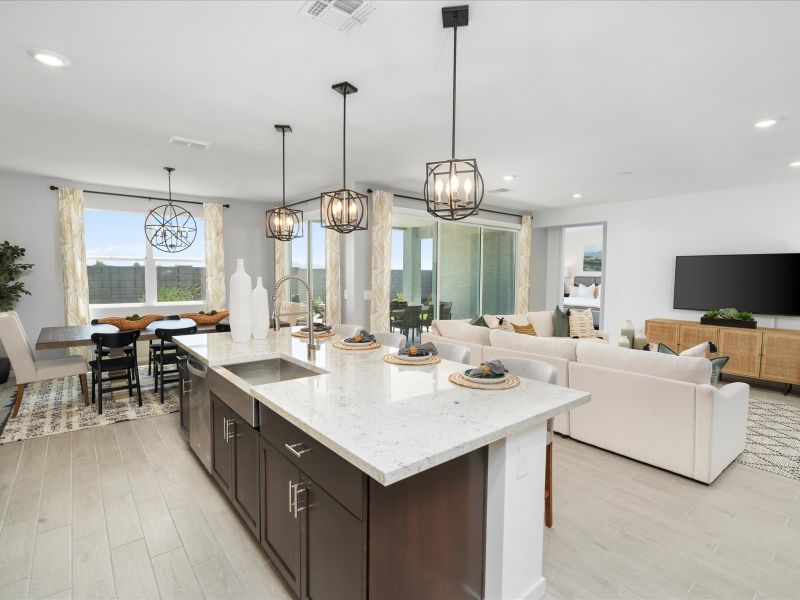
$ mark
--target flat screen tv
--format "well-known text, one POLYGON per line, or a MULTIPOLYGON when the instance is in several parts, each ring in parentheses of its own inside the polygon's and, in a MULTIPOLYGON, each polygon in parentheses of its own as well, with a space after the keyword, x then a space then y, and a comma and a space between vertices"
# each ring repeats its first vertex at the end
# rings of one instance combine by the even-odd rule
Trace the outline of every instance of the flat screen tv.
POLYGON ((705 255, 676 257, 673 307, 677 309, 706 310, 724 308, 731 308, 766 315, 800 315, 800 253, 779 254, 705 255))

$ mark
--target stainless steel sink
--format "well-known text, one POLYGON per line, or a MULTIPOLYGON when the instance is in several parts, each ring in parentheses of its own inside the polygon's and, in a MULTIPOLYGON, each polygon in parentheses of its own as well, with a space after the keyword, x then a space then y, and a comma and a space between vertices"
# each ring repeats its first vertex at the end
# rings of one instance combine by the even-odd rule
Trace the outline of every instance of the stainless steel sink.
POLYGON ((251 385, 259 385, 284 381, 319 375, 320 373, 303 367, 281 358, 229 365, 224 368, 251 385))

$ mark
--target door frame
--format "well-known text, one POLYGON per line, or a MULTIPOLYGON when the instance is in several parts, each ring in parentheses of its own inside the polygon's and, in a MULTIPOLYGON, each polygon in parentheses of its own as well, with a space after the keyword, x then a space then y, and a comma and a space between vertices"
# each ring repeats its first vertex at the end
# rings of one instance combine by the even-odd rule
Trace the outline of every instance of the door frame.
POLYGON ((559 251, 557 269, 558 267, 560 285, 559 290, 559 295, 557 299, 557 304, 563 311, 564 291, 564 278, 563 274, 564 266, 565 238, 567 229, 583 227, 602 226, 602 248, 603 254, 602 267, 600 272, 601 282, 600 305, 600 315, 598 326, 600 330, 604 330, 606 311, 606 304, 605 299, 607 284, 606 276, 607 270, 608 243, 607 245, 608 223, 605 221, 593 221, 595 222, 574 223, 560 226, 559 251))

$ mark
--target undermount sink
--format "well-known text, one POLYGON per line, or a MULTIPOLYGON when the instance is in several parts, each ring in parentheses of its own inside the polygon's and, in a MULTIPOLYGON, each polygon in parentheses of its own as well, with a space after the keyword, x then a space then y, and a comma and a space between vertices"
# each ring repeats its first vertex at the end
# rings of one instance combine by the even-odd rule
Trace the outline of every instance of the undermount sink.
POLYGON ((252 386, 297 379, 319 375, 320 373, 303 367, 282 358, 278 358, 230 365, 224 367, 229 371, 252 386))

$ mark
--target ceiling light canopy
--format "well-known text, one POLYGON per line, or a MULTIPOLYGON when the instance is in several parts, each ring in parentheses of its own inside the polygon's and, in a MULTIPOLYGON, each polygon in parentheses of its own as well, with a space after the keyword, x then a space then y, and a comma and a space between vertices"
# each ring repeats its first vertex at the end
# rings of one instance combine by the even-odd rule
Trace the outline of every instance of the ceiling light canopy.
POLYGON ((778 120, 773 118, 766 119, 760 120, 754 123, 754 127, 761 129, 766 129, 772 127, 777 124, 778 120))
POLYGON ((51 67, 63 67, 68 66, 71 62, 69 58, 57 52, 49 50, 37 48, 28 49, 28 54, 36 60, 41 63, 51 67))
POLYGON ((347 81, 332 85, 332 88, 343 96, 344 105, 343 120, 343 184, 341 189, 329 192, 322 192, 320 200, 321 226, 345 234, 368 228, 368 209, 367 196, 346 188, 346 100, 348 95, 357 93, 358 89, 347 81))
POLYGON ((796 161, 789 163, 789 166, 795 168, 800 168, 800 161, 796 161))
POLYGON ((512 174, 506 174, 508 175, 503 175, 502 178, 505 181, 510 181, 514 180, 516 176, 512 174))
POLYGON ((289 241, 293 239, 303 237, 303 212, 286 206, 285 197, 285 135, 292 132, 291 126, 275 124, 275 129, 282 134, 282 205, 266 211, 266 237, 282 241, 289 241))
POLYGON ((452 85, 453 91, 452 116, 451 159, 426 163, 426 175, 423 193, 428 212, 441 219, 453 221, 461 220, 478 213, 484 194, 483 178, 479 171, 476 159, 456 159, 455 147, 456 115, 457 28, 467 26, 469 21, 469 5, 442 8, 442 20, 444 28, 452 28, 454 45, 453 58, 453 78, 452 85))
POLYGON ((580 193, 573 193, 572 196, 572 198, 576 199, 580 199, 584 196, 580 193))
POLYGON ((172 202, 171 191, 171 174, 175 169, 171 167, 164 167, 168 174, 169 199, 167 204, 158 206, 149 212, 145 221, 145 231, 148 242, 155 248, 168 253, 178 253, 190 247, 196 238, 197 227, 194 217, 186 210, 172 202))

